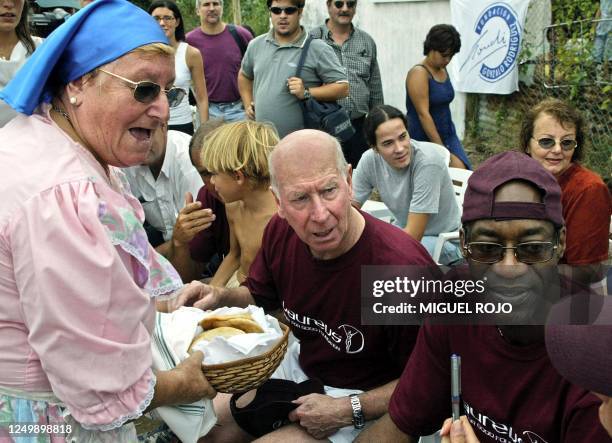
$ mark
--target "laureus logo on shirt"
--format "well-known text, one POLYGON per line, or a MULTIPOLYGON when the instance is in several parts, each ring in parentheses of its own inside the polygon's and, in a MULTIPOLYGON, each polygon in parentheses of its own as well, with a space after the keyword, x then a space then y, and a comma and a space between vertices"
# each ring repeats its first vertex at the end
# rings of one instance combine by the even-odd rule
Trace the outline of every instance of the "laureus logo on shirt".
POLYGON ((506 443, 549 443, 533 431, 516 431, 513 426, 497 422, 490 417, 477 410, 464 401, 463 402, 467 417, 472 425, 495 442, 506 443))
POLYGON ((305 315, 299 314, 287 308, 283 302, 283 309, 285 316, 289 321, 292 327, 307 331, 313 331, 319 333, 335 350, 349 354, 353 354, 361 352, 364 347, 364 336, 362 332, 354 326, 347 324, 341 325, 333 329, 323 321, 305 315))

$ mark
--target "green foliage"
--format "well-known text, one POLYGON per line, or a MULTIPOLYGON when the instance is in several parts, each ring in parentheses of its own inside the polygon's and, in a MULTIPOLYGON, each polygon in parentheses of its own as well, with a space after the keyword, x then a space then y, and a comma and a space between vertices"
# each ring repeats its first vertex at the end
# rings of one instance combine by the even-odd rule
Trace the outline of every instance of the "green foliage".
POLYGON ((563 23, 594 18, 599 5, 599 1, 587 0, 555 0, 551 2, 552 4, 552 10, 553 18, 555 23, 563 23))
POLYGON ((176 3, 180 10, 183 17, 184 24, 184 28, 186 33, 192 30, 200 25, 200 21, 196 11, 195 0, 176 0, 176 3))
POLYGON ((265 1, 261 0, 241 0, 241 4, 242 22, 252 27, 258 36, 259 35, 268 32, 269 28, 269 15, 265 1))
POLYGON ((578 105, 582 95, 585 93, 585 89, 593 86, 594 73, 597 66, 592 56, 595 26, 591 20, 595 18, 599 2, 595 2, 588 0, 559 0, 552 3, 553 22, 560 25, 550 29, 548 36, 551 52, 548 70, 549 81, 552 85, 569 88, 569 97, 571 101, 578 105))

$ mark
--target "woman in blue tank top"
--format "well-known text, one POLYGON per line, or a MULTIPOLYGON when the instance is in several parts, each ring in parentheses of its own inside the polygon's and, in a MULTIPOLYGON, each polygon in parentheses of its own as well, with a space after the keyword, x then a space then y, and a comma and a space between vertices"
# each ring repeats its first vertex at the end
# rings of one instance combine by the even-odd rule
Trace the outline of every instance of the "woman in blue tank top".
POLYGON ((446 67, 454 55, 459 51, 461 43, 459 34, 453 26, 442 24, 431 28, 424 43, 425 60, 409 69, 406 80, 406 96, 407 116, 411 138, 421 141, 428 141, 445 146, 451 152, 451 159, 450 166, 467 169, 471 169, 470 162, 457 135, 451 115, 449 104, 454 98, 454 90, 447 72, 446 67))

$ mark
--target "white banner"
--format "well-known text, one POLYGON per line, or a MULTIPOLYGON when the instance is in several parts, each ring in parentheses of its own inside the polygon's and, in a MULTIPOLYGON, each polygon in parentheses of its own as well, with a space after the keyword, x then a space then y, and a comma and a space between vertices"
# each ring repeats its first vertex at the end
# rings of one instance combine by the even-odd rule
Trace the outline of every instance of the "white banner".
POLYGON ((452 23, 461 35, 461 50, 456 56, 453 65, 454 72, 453 83, 456 90, 464 92, 480 93, 509 94, 518 90, 518 57, 521 46, 526 13, 530 0, 508 0, 501 2, 486 0, 450 0, 452 23))

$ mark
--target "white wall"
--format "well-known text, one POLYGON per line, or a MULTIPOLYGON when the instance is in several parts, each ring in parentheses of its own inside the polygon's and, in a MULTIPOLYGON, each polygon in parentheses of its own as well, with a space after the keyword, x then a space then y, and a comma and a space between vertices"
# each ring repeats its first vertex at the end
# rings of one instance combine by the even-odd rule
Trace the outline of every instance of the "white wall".
MULTIPOLYGON (((378 48, 378 58, 382 77, 385 102, 405 112, 405 78, 409 68, 423 59, 423 42, 427 33, 432 26, 439 23, 450 23, 450 6, 448 0, 412 1, 375 3, 371 0, 358 0, 357 13, 353 23, 373 36, 378 48)), ((327 16, 326 0, 306 0, 302 24, 308 29, 323 22, 327 16)), ((451 107, 455 124, 460 138, 463 138, 465 111, 465 94, 457 92, 451 107)))

